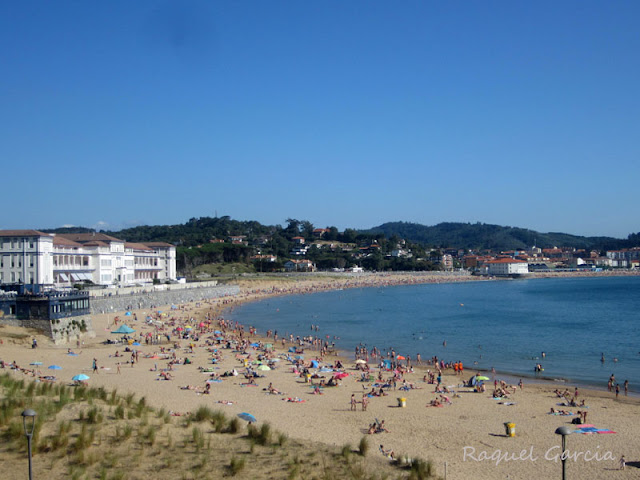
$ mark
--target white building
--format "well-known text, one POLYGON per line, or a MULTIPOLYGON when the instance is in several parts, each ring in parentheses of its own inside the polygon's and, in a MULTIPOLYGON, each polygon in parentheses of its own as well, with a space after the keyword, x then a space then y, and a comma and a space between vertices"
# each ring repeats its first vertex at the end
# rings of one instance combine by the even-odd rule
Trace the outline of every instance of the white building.
POLYGON ((0 230, 0 284, 53 284, 52 264, 53 236, 34 230, 0 230))
POLYGON ((160 242, 131 243, 100 233, 68 234, 48 234, 32 230, 0 230, 0 283, 14 284, 31 284, 69 286, 82 281, 89 281, 98 285, 128 285, 176 279, 176 254, 174 245, 160 242))
POLYGON ((488 269, 488 274, 497 276, 506 275, 516 275, 529 273, 527 261, 510 258, 501 258, 499 259, 493 260, 486 262, 488 269))

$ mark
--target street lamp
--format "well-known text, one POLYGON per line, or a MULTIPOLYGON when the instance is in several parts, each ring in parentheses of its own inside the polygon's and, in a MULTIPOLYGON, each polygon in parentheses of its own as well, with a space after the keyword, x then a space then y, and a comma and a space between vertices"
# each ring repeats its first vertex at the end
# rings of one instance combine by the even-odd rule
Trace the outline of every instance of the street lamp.
POLYGON ((35 427, 35 422, 36 412, 31 409, 27 409, 22 412, 23 421, 23 425, 28 444, 29 473, 29 480, 32 480, 32 464, 31 443, 35 427))
POLYGON ((562 455, 561 459, 562 463, 562 480, 566 480, 566 436, 574 432, 570 427, 565 426, 561 426, 556 429, 554 433, 562 436, 562 455))

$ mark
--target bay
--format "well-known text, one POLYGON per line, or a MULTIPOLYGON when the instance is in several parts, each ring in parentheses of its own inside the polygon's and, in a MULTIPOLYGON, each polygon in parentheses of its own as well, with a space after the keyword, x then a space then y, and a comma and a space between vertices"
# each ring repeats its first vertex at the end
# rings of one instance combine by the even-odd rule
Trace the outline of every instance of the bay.
POLYGON ((385 352, 391 349, 414 360, 419 352, 423 360, 435 356, 446 361, 463 361, 467 371, 496 369, 499 374, 533 377, 536 363, 541 363, 544 369, 540 377, 605 388, 610 375, 614 374, 618 383, 630 380, 630 391, 639 391, 640 381, 640 277, 612 277, 578 278, 566 278, 433 284, 340 290, 272 298, 238 307, 230 314, 232 319, 257 328, 263 333, 268 329, 296 336, 316 335, 335 343, 337 348, 351 353, 359 343, 385 352), (317 333, 311 330, 311 324, 320 326, 317 333))

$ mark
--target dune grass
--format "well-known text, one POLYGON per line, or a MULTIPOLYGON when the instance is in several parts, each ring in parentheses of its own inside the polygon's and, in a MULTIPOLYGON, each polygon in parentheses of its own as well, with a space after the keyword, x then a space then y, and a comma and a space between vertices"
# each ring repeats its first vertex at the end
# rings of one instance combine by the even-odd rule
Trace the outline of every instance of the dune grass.
MULTIPOLYGON (((5 374, 0 376, 0 461, 3 465, 3 480, 23 479, 25 475, 25 441, 21 413, 26 407, 37 411, 33 441, 33 465, 35 478, 131 480, 151 478, 160 479, 214 479, 227 477, 265 479, 275 478, 416 479, 431 478, 431 464, 415 460, 412 468, 394 465, 381 459, 371 462, 371 457, 354 456, 329 446, 296 441, 281 433, 274 431, 268 423, 244 426, 236 417, 229 418, 222 412, 203 405, 188 416, 173 417, 164 409, 155 410, 148 406, 145 397, 137 398, 132 394, 121 395, 103 388, 71 387, 60 384, 34 383, 5 374)), ((362 455, 368 448, 361 442, 359 449, 362 455)))

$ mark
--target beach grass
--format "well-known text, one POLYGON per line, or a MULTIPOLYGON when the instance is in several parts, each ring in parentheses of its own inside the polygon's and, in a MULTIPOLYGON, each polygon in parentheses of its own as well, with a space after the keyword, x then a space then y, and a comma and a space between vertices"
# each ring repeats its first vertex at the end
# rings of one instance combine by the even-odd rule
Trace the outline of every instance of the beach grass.
MULTIPOLYGON (((250 425, 243 431, 237 418, 230 419, 223 413, 202 405, 187 417, 172 417, 166 410, 155 410, 147 405, 143 396, 135 402, 132 396, 124 397, 101 388, 68 387, 64 385, 46 386, 22 379, 17 380, 6 374, 0 376, 0 436, 4 442, 0 455, 7 480, 24 478, 26 444, 20 411, 25 408, 32 408, 38 413, 33 441, 34 472, 38 478, 72 478, 127 479, 222 478, 226 476, 261 479, 274 478, 351 478, 355 479, 394 478, 427 478, 390 464, 375 462, 372 467, 353 461, 351 446, 345 446, 349 454, 326 445, 292 440, 285 434, 275 431, 269 423, 250 425), (176 436, 185 440, 176 442, 176 436)), ((368 448, 363 446, 364 439, 359 448, 361 454, 368 448)))

